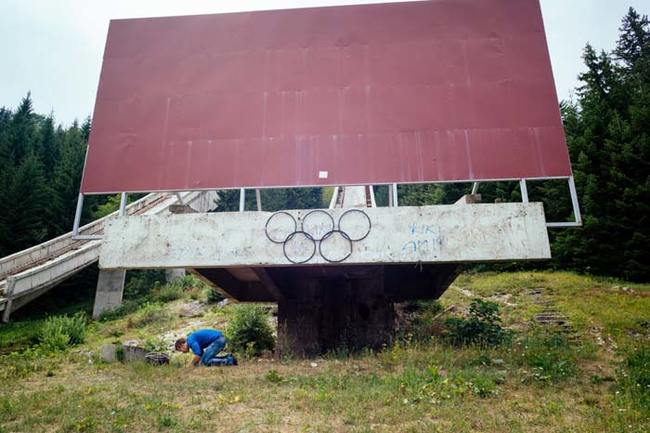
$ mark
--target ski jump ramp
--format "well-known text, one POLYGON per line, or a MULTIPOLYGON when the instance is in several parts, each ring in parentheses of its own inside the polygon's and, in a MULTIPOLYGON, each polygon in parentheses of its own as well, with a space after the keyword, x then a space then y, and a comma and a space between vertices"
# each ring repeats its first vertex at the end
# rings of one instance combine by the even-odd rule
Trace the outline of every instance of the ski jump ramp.
MULTIPOLYGON (((77 237, 72 232, 22 251, 0 259, 0 309, 4 323, 8 320, 11 313, 48 291, 66 279, 99 260, 101 239, 88 239, 102 236, 107 220, 118 215, 118 211, 109 216, 97 220, 81 228, 77 237)), ((126 207, 126 214, 130 216, 163 214, 169 211, 170 206, 178 205, 180 200, 185 205, 202 212, 210 210, 216 206, 216 194, 208 192, 191 192, 179 194, 150 194, 126 207)))

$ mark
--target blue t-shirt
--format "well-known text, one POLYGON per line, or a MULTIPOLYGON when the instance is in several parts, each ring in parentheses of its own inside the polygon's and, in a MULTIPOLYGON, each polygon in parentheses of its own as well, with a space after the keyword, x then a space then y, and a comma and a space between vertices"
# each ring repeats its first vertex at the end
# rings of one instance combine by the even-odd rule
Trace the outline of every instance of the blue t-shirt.
POLYGON ((201 329, 189 335, 186 340, 188 347, 192 350, 193 354, 198 356, 202 356, 204 349, 222 336, 222 332, 210 329, 201 329))

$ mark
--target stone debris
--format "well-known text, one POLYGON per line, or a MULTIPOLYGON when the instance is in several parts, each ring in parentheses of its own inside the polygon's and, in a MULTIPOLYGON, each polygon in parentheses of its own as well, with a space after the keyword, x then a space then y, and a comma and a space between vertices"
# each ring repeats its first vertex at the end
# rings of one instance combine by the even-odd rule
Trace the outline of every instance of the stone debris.
POLYGON ((108 362, 112 362, 116 361, 116 350, 117 346, 113 344, 108 344, 103 346, 102 346, 100 350, 100 357, 103 361, 108 362))
POLYGON ((225 299, 224 299, 217 304, 217 307, 221 309, 225 307, 230 304, 230 300, 227 298, 225 299))
POLYGON ((182 317, 189 317, 189 318, 201 316, 206 312, 203 306, 200 301, 196 300, 186 304, 182 305, 179 310, 179 315, 182 317))
POLYGON ((144 360, 147 352, 143 348, 135 346, 108 344, 101 347, 100 352, 100 359, 106 362, 116 362, 120 357, 122 362, 131 362, 144 360), (122 354, 118 357, 118 348, 122 347, 122 354))
POLYGON ((499 303, 511 307, 518 305, 510 301, 511 295, 507 293, 506 294, 496 295, 494 295, 488 298, 491 301, 499 303))
POLYGON ((461 288, 457 288, 458 291, 465 296, 470 298, 474 298, 476 297, 473 292, 472 292, 469 290, 461 288))

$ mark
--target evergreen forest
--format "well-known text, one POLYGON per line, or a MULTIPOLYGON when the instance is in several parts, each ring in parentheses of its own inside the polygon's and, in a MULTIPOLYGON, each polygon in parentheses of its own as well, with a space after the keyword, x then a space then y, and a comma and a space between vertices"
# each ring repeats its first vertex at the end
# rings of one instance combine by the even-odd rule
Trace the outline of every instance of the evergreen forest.
MULTIPOLYGON (((524 264, 515 266, 574 270, 578 272, 618 277, 641 282, 650 280, 650 21, 631 8, 622 21, 615 49, 609 53, 588 45, 583 49, 584 71, 579 77, 581 83, 571 100, 561 102, 560 107, 584 223, 582 228, 550 230, 554 259, 549 263, 524 264)), ((0 108, 0 258, 70 231, 72 226, 91 123, 89 118, 66 127, 57 124, 54 113, 43 115, 34 112, 31 94, 27 94, 15 109, 0 108)), ((528 188, 531 201, 544 201, 548 221, 569 221, 573 218, 567 181, 529 181, 528 188)), ((404 185, 399 187, 400 205, 451 203, 471 190, 471 184, 446 184, 442 185, 404 185)), ((318 188, 264 190, 262 196, 265 210, 320 207, 326 202, 325 193, 318 188)), ((494 182, 480 185, 483 202, 522 200, 517 182, 494 182)), ((117 197, 91 196, 86 199, 82 222, 88 222, 117 208, 117 197)), ((239 191, 227 191, 222 194, 219 210, 237 210, 239 191)), ((379 205, 387 203, 387 187, 377 187, 376 192, 379 205)), ((247 194, 247 209, 255 209, 253 191, 247 194)))

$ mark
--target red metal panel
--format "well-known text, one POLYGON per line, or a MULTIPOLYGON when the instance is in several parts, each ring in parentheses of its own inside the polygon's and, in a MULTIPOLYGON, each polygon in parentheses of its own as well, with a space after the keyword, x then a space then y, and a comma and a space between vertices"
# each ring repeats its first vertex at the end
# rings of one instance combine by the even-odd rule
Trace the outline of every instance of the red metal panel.
POLYGON ((556 95, 538 0, 441 0, 431 1, 112 21, 108 36, 81 192, 158 191, 222 188, 455 181, 570 176, 571 170, 556 95))

